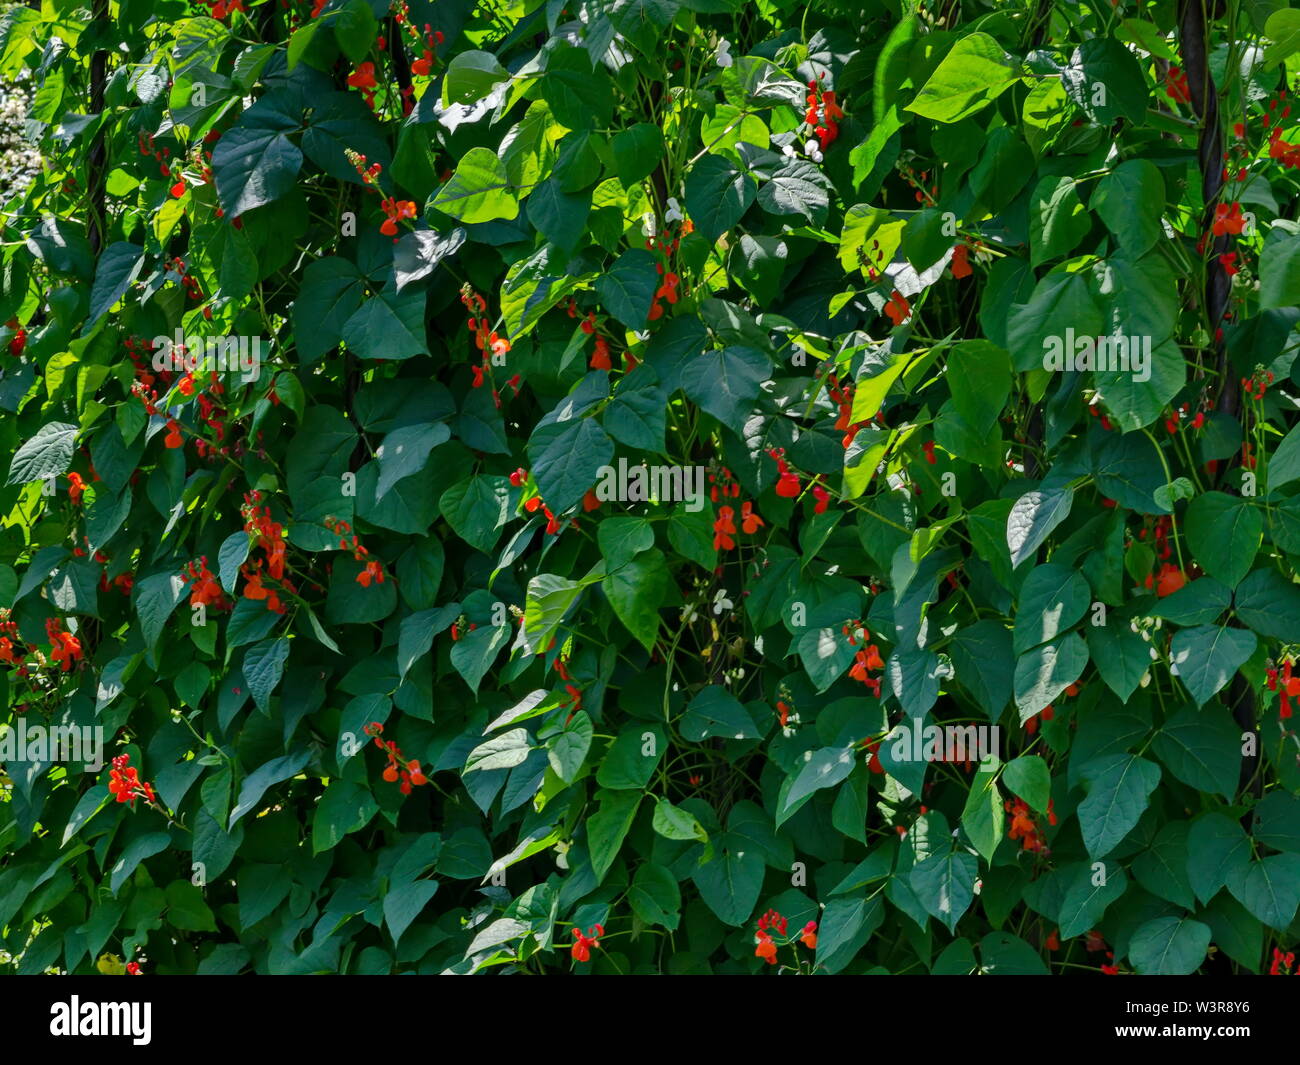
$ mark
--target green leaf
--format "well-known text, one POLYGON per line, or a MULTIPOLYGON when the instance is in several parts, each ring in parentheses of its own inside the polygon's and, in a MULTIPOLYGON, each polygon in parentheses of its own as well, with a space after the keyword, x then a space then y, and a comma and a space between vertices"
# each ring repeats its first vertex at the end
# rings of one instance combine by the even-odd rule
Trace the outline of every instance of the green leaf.
POLYGON ((602 466, 608 465, 615 454, 613 442, 596 421, 586 416, 566 421, 557 421, 542 425, 534 431, 528 443, 528 455, 539 491, 547 506, 558 515, 579 503, 596 482, 602 466))
POLYGON ((765 867, 763 856, 742 838, 733 833, 726 833, 714 857, 697 868, 694 874, 694 881, 704 902, 723 923, 737 928, 746 922, 752 913, 762 890, 765 867))
POLYGON ((281 129, 236 127, 222 134, 213 153, 212 167, 219 199, 226 216, 234 220, 249 211, 280 199, 294 187, 303 162, 303 154, 281 129))
POLYGON ((665 147, 662 131, 657 124, 642 122, 621 131, 613 137, 611 143, 616 173, 622 185, 629 190, 652 173, 663 158, 665 147))
POLYGON ((1041 178, 1030 197, 1030 235, 1031 263, 1035 266, 1068 253, 1078 246, 1091 227, 1091 221, 1076 191, 1078 182, 1071 176, 1041 178))
POLYGON ((1165 203, 1165 186, 1159 170, 1151 161, 1139 158, 1123 161, 1098 182, 1089 204, 1130 256, 1140 256, 1150 250, 1164 235, 1161 219, 1165 203))
POLYGON ((1018 498, 1007 517, 1006 540, 1012 565, 1016 566, 1033 555, 1056 527, 1068 517, 1073 503, 1074 493, 1069 489, 1033 489, 1018 498))
POLYGON ((1089 785, 1088 794, 1077 809, 1083 841, 1090 857, 1094 860, 1106 857, 1136 825, 1160 779, 1160 766, 1132 755, 1123 753, 1109 755, 1089 762, 1082 767, 1082 773, 1089 785))
POLYGON ((1038 647, 1019 656, 1016 663, 1014 683, 1016 703, 1022 723, 1040 712, 1055 701, 1065 689, 1079 679, 1089 660, 1089 652, 1083 639, 1076 633, 1070 633, 1055 641, 1038 647))
POLYGON ((587 821, 587 841, 597 885, 602 881, 613 863, 633 822, 642 797, 639 792, 627 790, 599 790, 595 797, 597 808, 587 821))
POLYGON ((928 913, 940 920, 951 933, 974 899, 974 886, 978 871, 978 863, 974 856, 959 851, 941 855, 932 855, 912 868, 908 878, 910 886, 928 913))
POLYGON ((367 788, 342 780, 334 780, 328 786, 316 806, 312 830, 312 853, 316 854, 333 849, 349 834, 363 829, 380 809, 367 788))
POLYGON ((1190 885, 1203 904, 1213 898, 1230 879, 1244 875, 1250 862, 1251 854, 1250 842, 1239 822, 1221 813, 1212 812, 1204 814, 1193 823, 1188 835, 1187 873, 1190 885))
POLYGON ((361 359, 401 360, 429 353, 425 335, 424 315, 426 294, 418 289, 411 289, 402 294, 388 290, 365 301, 341 326, 341 338, 361 359))
POLYGON ((1077 273, 1052 272, 1037 283, 1027 303, 1012 303, 1007 316, 1007 343, 1015 369, 1023 371, 1042 369, 1060 370, 1066 366, 1066 359, 1074 353, 1064 349, 1071 329, 1075 338, 1095 338, 1103 332, 1103 317, 1084 276, 1077 273))
POLYGON ((1196 497, 1188 507, 1184 526, 1187 542, 1196 558, 1207 573, 1230 587, 1235 587, 1251 569, 1262 539, 1263 519, 1260 509, 1247 499, 1231 496, 1219 491, 1211 491, 1196 497))
POLYGON ((954 123, 983 109, 1016 81, 1019 75, 1015 64, 993 37, 980 31, 961 38, 947 54, 916 97, 905 109, 937 122, 954 123))
POLYGON ((258 805, 269 788, 301 773, 310 759, 310 752, 304 748, 263 764, 243 781, 239 795, 239 801, 231 812, 227 828, 233 828, 235 824, 258 805))
POLYGON ((384 920, 395 943, 399 941, 404 933, 432 899, 438 889, 438 881, 431 879, 422 879, 390 887, 383 897, 384 920))
POLYGON ((602 587, 618 617, 637 640, 649 652, 653 651, 660 628, 660 609, 668 600, 671 585, 667 559, 659 549, 653 548, 624 563, 608 575, 602 587))
POLYGON ((1208 925, 1185 917, 1168 916, 1154 919, 1144 924, 1133 933, 1129 946, 1129 958, 1140 975, 1191 975, 1204 961, 1211 939, 1212 931, 1208 925))
POLYGON ((430 206, 464 223, 471 224, 500 220, 512 220, 518 216, 519 204, 504 164, 494 151, 484 147, 473 147, 461 157, 452 176, 433 197, 430 206))
POLYGON ((70 466, 75 442, 79 431, 77 426, 60 422, 52 422, 44 425, 18 448, 11 461, 7 485, 29 483, 65 473, 70 466))
POLYGON ((1071 100, 1093 120, 1104 126, 1109 126, 1122 116, 1135 125, 1141 123, 1144 117, 1148 98, 1148 91, 1144 75, 1136 57, 1115 38, 1100 36, 1086 41, 1075 50, 1070 63, 1062 72, 1062 82, 1071 100))
POLYGON ((245 655, 242 670, 250 691, 258 708, 265 712, 269 710, 271 694, 279 683, 282 676, 290 648, 290 641, 284 637, 276 640, 267 640, 250 648, 245 655))
POLYGON ((681 369, 681 384, 683 391, 706 411, 734 431, 739 430, 758 395, 762 384, 772 375, 771 362, 758 351, 742 346, 731 346, 720 350, 710 350, 689 359, 681 369))
POLYGON ((1018 654, 1030 648, 1057 638, 1070 628, 1083 616, 1091 600, 1091 592, 1086 581, 1074 570, 1061 565, 1050 563, 1033 568, 1022 585, 1013 636, 1013 649, 1018 654))
POLYGON ((1257 644, 1256 636, 1248 630, 1209 625, 1179 630, 1172 639, 1170 653, 1172 666, 1197 705, 1201 706, 1223 688, 1237 671, 1254 654, 1257 644))
POLYGON ((1039 755, 1025 755, 1016 758, 1007 763, 1003 775, 1003 781, 1008 788, 1035 810, 1045 815, 1048 813, 1048 804, 1051 797, 1051 775, 1046 763, 1039 755))
POLYGON ((559 778, 567 784, 575 780, 591 746, 593 731, 591 719, 584 711, 577 711, 562 732, 548 742, 548 760, 551 767, 559 778))
MULTIPOLYGON (((1121 867, 1099 870, 1092 864, 1081 862, 1066 868, 1073 869, 1066 880, 1057 916, 1060 938, 1067 939, 1083 934, 1097 926, 1108 907, 1125 893, 1129 880, 1121 867)), ((1068 874, 1063 870, 1061 875, 1065 879, 1068 874)))
POLYGON ((1292 307, 1300 303, 1300 236, 1279 233, 1275 231, 1265 243, 1259 263, 1260 291, 1260 306, 1262 310, 1292 307))
POLYGON ((1249 912, 1269 927, 1283 933, 1292 923, 1300 906, 1300 855, 1287 853, 1274 855, 1251 862, 1244 867, 1235 867, 1228 874, 1227 885, 1230 892, 1249 912))
POLYGON ((1300 629, 1300 588, 1273 568, 1262 568, 1252 572, 1241 582, 1236 591, 1234 609, 1238 617, 1259 635, 1288 643, 1300 629))
POLYGON ((442 515, 459 537, 478 550, 488 554, 492 552, 509 517, 510 486, 507 477, 476 475, 447 489, 439 501, 442 515))
POLYGON ((708 834, 693 815, 681 808, 674 805, 666 799, 661 799, 657 802, 653 817, 652 826, 655 832, 667 839, 705 842, 708 838, 708 834))
POLYGON ((754 201, 757 191, 754 179, 738 169, 725 157, 717 155, 706 155, 692 167, 687 176, 685 188, 685 205, 698 233, 711 244, 737 223, 754 201))
POLYGON ((1153 752, 1179 780, 1198 791, 1218 794, 1229 800, 1236 794, 1242 761, 1240 728, 1233 722, 1228 712, 1216 702, 1206 706, 1185 708, 1174 714, 1157 733, 1152 744, 1153 752))
POLYGON ((398 428, 388 433, 375 453, 380 466, 380 473, 375 492, 376 499, 382 498, 396 482, 423 469, 433 449, 450 438, 450 431, 444 423, 425 423, 398 428))
POLYGON ((681 720, 680 727, 683 737, 692 742, 699 742, 711 737, 718 737, 734 739, 756 739, 761 736, 748 711, 723 687, 711 684, 693 698, 681 720))
POLYGON ((997 763, 980 765, 971 784, 961 817, 961 825, 967 836, 986 861, 991 862, 994 854, 1003 837, 1005 829, 1005 818, 1001 795, 997 783, 997 763))
POLYGON ((144 250, 140 246, 126 242, 115 242, 107 247, 100 257, 90 295, 90 306, 85 329, 94 325, 122 296, 139 275, 144 261, 144 250))
POLYGON ((595 282, 595 289, 605 308, 619 321, 633 331, 645 328, 655 294, 660 284, 654 257, 644 249, 633 249, 623 253, 595 282))
POLYGON ((651 862, 639 864, 628 893, 628 902, 636 916, 649 925, 658 925, 674 932, 680 922, 681 896, 677 881, 667 867, 651 862))
POLYGON ((1280 790, 1275 790, 1266 795, 1254 808, 1254 826, 1253 833, 1257 841, 1269 847, 1294 853, 1300 853, 1300 798, 1280 790))

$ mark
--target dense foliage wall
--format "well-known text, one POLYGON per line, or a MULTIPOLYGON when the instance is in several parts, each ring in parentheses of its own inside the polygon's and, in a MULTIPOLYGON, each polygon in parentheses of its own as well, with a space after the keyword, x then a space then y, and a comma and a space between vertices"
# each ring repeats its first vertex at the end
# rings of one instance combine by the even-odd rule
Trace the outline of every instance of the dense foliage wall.
POLYGON ((0 963, 22 972, 1263 972, 1292 973, 1300 889, 1300 762, 1291 701, 1300 693, 1298 346, 1300 115, 1292 112, 1300 13, 1279 2, 626 0, 44 0, 0 15, 0 75, 32 90, 24 133, 45 158, 29 188, 6 192, 0 248, 0 515, 0 963))

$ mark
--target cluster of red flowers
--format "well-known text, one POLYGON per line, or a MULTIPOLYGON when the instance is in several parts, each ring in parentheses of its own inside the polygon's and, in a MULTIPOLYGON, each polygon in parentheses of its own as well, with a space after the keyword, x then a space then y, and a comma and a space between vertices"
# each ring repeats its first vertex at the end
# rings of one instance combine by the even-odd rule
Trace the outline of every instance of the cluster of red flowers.
POLYGON ((401 781, 399 789, 403 795, 409 795, 413 787, 426 784, 428 780, 422 770, 420 761, 415 759, 406 760, 400 748, 392 741, 382 740, 383 723, 373 722, 363 727, 363 732, 372 739, 376 747, 384 751, 388 759, 388 765, 383 772, 383 779, 389 783, 401 781))
MULTIPOLYGON (((1008 833, 1011 839, 1021 841, 1023 850, 1045 855, 1050 853, 1044 836, 1027 804, 1017 797, 1014 802, 1009 800, 1004 803, 1004 809, 1011 815, 1008 833)), ((1048 801, 1048 820, 1050 825, 1055 826, 1057 822, 1053 807, 1053 800, 1048 801)))
POLYGON ((1292 677, 1292 662, 1284 659, 1279 677, 1279 670, 1271 667, 1267 671, 1267 685, 1270 691, 1279 692, 1279 719, 1289 719, 1293 713, 1291 699, 1300 696, 1300 677, 1292 677))
POLYGON ((244 5, 244 0, 197 0, 198 5, 208 7, 210 16, 219 21, 224 20, 228 14, 232 14, 237 11, 246 14, 246 9, 244 5))
POLYGON ((83 657, 83 652, 80 641, 69 632, 63 629, 63 622, 57 618, 51 618, 46 620, 46 631, 52 646, 50 657, 51 661, 60 663, 63 672, 70 671, 75 661, 83 657))
POLYGON ((1250 398, 1260 400, 1265 396, 1267 389, 1274 381, 1274 375, 1260 366, 1254 372, 1250 378, 1242 377, 1240 383, 1242 391, 1250 398))
MULTIPOLYGON (((737 531, 735 523, 735 509, 728 505, 722 505, 718 511, 718 516, 713 525, 714 536, 713 543, 715 550, 733 550, 736 545, 733 538, 737 531)), ((766 524, 753 509, 753 501, 745 501, 741 508, 741 528, 746 535, 752 535, 766 524)))
POLYGON ((1112 425, 1108 417, 1100 408, 1098 404, 1094 403, 1089 405, 1088 409, 1089 413, 1092 417, 1100 419, 1100 425, 1103 431, 1111 431, 1112 425))
POLYGON ((1191 428, 1196 429, 1202 428, 1205 421, 1205 411, 1199 411, 1189 418, 1190 412, 1190 404, 1183 404, 1165 420, 1165 426, 1168 433, 1172 436, 1178 432, 1183 419, 1189 419, 1191 428))
POLYGON ((201 605, 219 610, 229 610, 233 605, 226 597, 214 574, 209 569, 207 556, 191 562, 182 570, 182 578, 191 588, 189 604, 193 606, 201 605))
POLYGON ((16 318, 12 318, 6 323, 8 328, 14 329, 15 333, 9 342, 7 350, 12 357, 19 357, 23 354, 27 340, 27 333, 16 318))
POLYGON ((1188 76, 1177 66, 1170 66, 1166 72, 1165 81, 1165 91, 1169 99, 1177 103, 1187 103, 1191 100, 1188 76))
POLYGON ((283 615, 286 609, 276 589, 265 587, 264 580, 269 577, 285 590, 296 594, 297 588, 285 575, 287 544, 283 537, 283 526, 273 520, 269 505, 263 506, 261 493, 256 490, 246 494, 241 509, 245 519, 244 529, 253 539, 250 550, 262 549, 264 557, 245 562, 239 569, 245 579, 244 598, 256 601, 266 601, 268 611, 283 615))
POLYGON ((839 120, 845 116, 836 101, 835 91, 822 89, 818 80, 808 81, 807 107, 805 115, 805 123, 819 142, 822 152, 826 151, 838 136, 839 120))
POLYGON ((178 256, 174 256, 165 261, 164 267, 178 276, 185 292, 193 300, 200 300, 204 297, 200 284, 196 278, 187 272, 188 266, 184 259, 178 256))
POLYGON ((784 457, 784 449, 776 448, 769 448, 766 453, 777 463, 778 479, 775 491, 778 496, 785 498, 795 498, 801 493, 802 489, 798 476, 791 471, 784 457))
POLYGON ((656 263, 656 269, 662 280, 656 291, 648 315, 648 321, 657 321, 666 313, 664 301, 669 305, 675 305, 680 297, 679 288, 682 282, 679 276, 672 268, 672 257, 676 254, 682 233, 693 232, 693 223, 686 219, 674 236, 671 224, 661 238, 648 238, 645 242, 646 249, 653 252, 658 252, 662 260, 656 263))
POLYGON ((563 525, 560 520, 543 501, 540 495, 533 495, 523 502, 525 512, 534 513, 540 508, 547 520, 546 535, 557 535, 563 525))
MULTIPOLYGON (((773 909, 768 909, 759 919, 757 924, 755 956, 762 958, 770 965, 776 965, 777 945, 773 937, 773 933, 784 938, 787 934, 788 922, 785 917, 773 909)), ((810 920, 802 929, 798 938, 806 946, 811 949, 817 949, 817 923, 810 920)))
POLYGON ((378 84, 375 74, 375 63, 368 60, 359 64, 357 68, 346 79, 347 86, 359 89, 367 106, 371 111, 375 110, 374 99, 378 84))
POLYGON ((9 619, 9 611, 5 610, 1 616, 5 619, 0 622, 0 633, 5 633, 0 638, 0 662, 4 662, 12 665, 21 662, 23 656, 22 652, 15 654, 15 646, 13 638, 17 638, 17 623, 9 619))
POLYGON ((158 163, 161 176, 171 178, 173 173, 167 160, 171 152, 167 147, 159 148, 155 145, 155 140, 152 134, 141 132, 138 136, 138 146, 140 154, 147 157, 152 156, 158 163))
POLYGON ((1296 955, 1294 951, 1282 952, 1280 948, 1274 946, 1269 975, 1300 975, 1300 969, 1296 968, 1295 963, 1296 955))
POLYGON ((428 77, 437 63, 436 48, 444 42, 445 38, 441 31, 433 31, 431 24, 424 24, 422 33, 412 22, 408 4, 403 0, 394 16, 394 20, 407 34, 414 50, 422 51, 421 57, 412 61, 410 71, 413 76, 428 77))
POLYGON ((831 372, 828 377, 830 399, 839 407, 839 413, 834 426, 835 430, 842 433, 842 447, 847 450, 851 446, 858 431, 868 424, 868 422, 852 422, 852 414, 855 386, 849 382, 842 383, 836 373, 831 372))
MULTIPOLYGON (((461 288, 460 300, 470 313, 468 328, 481 355, 481 363, 472 366, 472 388, 482 387, 487 379, 493 379, 492 368, 494 362, 503 363, 506 355, 511 349, 510 341, 493 330, 486 315, 487 305, 482 295, 475 291, 467 283, 461 288)), ((518 394, 521 384, 520 374, 515 374, 506 383, 518 394)), ((495 406, 499 409, 501 405, 500 393, 493 384, 491 392, 495 406)))
MULTIPOLYGON (((1171 557, 1172 549, 1168 540, 1173 527, 1171 515, 1162 515, 1156 517, 1152 531, 1153 535, 1154 550, 1158 558, 1163 561, 1171 557)), ((1138 533, 1138 539, 1146 541, 1148 534, 1148 529, 1144 526, 1138 533)), ((1152 587, 1149 582, 1146 587, 1152 587)))
POLYGON ((130 803, 134 809, 134 801, 141 797, 151 804, 156 802, 156 795, 153 787, 149 782, 140 780, 137 768, 129 766, 129 755, 123 754, 113 758, 110 773, 109 791, 115 798, 117 803, 130 803))
POLYGON ((908 162, 898 162, 897 168, 900 175, 906 183, 914 189, 914 197, 917 202, 927 206, 934 206, 937 202, 936 198, 939 188, 937 182, 931 184, 928 171, 917 172, 908 162))
POLYGON ((589 962, 591 948, 600 948, 599 940, 604 934, 603 924, 596 924, 587 930, 585 934, 578 928, 572 929, 576 941, 571 945, 572 957, 575 962, 589 962))
POLYGON ((339 537, 340 550, 351 551, 355 561, 364 563, 364 569, 358 574, 355 581, 365 587, 369 587, 372 581, 382 584, 386 578, 382 563, 369 557, 369 551, 360 543, 359 538, 353 531, 348 522, 330 517, 326 517, 323 524, 339 537))
POLYGON ((729 468, 724 466, 720 468, 721 484, 718 483, 718 477, 712 471, 707 475, 711 487, 710 491, 711 499, 716 504, 720 498, 736 498, 740 496, 741 489, 732 472, 729 468))
POLYGON ((884 670, 885 663, 876 644, 867 642, 870 638, 870 633, 864 621, 860 619, 842 624, 841 631, 851 646, 858 647, 859 638, 863 642, 855 654, 855 660, 848 673, 849 677, 864 684, 878 700, 882 689, 880 676, 873 677, 868 674, 872 670, 884 670))

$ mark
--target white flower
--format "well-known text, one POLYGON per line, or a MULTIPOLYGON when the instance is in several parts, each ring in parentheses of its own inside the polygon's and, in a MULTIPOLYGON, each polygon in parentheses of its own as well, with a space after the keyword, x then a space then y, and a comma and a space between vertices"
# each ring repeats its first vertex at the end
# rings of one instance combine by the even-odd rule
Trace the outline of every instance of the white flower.
POLYGON ((731 67, 734 61, 729 51, 731 46, 727 39, 722 39, 719 44, 715 56, 717 65, 723 68, 731 67))
POLYGON ((694 604, 688 604, 681 613, 681 620, 683 624, 689 624, 693 622, 697 616, 694 604))
POLYGON ((818 146, 818 142, 814 139, 809 139, 804 146, 805 155, 814 162, 822 162, 824 157, 818 146))
POLYGON ((794 158, 797 156, 797 152, 792 144, 786 144, 782 150, 783 155, 788 158, 794 158))
POLYGON ((642 218, 642 231, 645 236, 649 238, 655 238, 657 230, 655 215, 651 212, 646 212, 642 218))
POLYGON ((716 594, 713 603, 713 613, 718 616, 725 610, 729 611, 734 608, 734 603, 726 597, 726 590, 719 588, 716 594))
POLYGON ((666 223, 678 222, 682 221, 684 216, 682 214, 679 201, 675 198, 669 198, 667 205, 668 209, 665 216, 666 223))

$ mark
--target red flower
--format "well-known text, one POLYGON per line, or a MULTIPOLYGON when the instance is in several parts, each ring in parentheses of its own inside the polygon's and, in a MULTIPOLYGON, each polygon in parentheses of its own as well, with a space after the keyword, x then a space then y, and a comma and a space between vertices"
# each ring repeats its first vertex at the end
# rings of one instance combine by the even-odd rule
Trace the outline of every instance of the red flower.
POLYGON ((735 548, 735 542, 733 537, 736 532, 736 527, 734 523, 734 509, 729 506, 722 506, 718 512, 718 517, 713 524, 714 536, 713 545, 715 550, 730 550, 735 548))
POLYGON ((814 512, 818 514, 823 513, 827 510, 830 500, 830 494, 821 484, 815 483, 812 487, 812 492, 815 499, 814 512))
POLYGON ((69 486, 68 492, 70 501, 75 505, 80 505, 85 486, 81 476, 77 473, 73 472, 68 474, 69 486))
POLYGON ((763 526, 764 522, 757 514, 753 512, 753 502, 747 501, 742 504, 742 529, 746 534, 751 535, 755 533, 759 527, 763 526))
POLYGON ((1188 103, 1190 99, 1190 89, 1187 75, 1177 66, 1171 66, 1166 73, 1166 92, 1171 100, 1181 103, 1188 103))
POLYGON ((405 218, 412 218, 416 216, 417 211, 415 203, 411 201, 400 201, 394 198, 386 198, 381 202, 381 207, 387 217, 380 227, 380 231, 385 235, 391 236, 396 234, 399 221, 405 218))
POLYGON ((885 313, 893 322, 896 327, 911 317, 911 305, 897 289, 891 293, 891 298, 886 304, 884 308, 885 313))
POLYGON ((1230 205, 1220 203, 1216 206, 1214 219, 1211 230, 1216 237, 1228 234, 1237 235, 1242 233, 1246 220, 1243 216, 1239 202, 1235 202, 1230 205))
POLYGON ((164 446, 169 449, 181 448, 184 443, 179 424, 173 419, 168 419, 167 424, 167 433, 164 439, 164 446))
POLYGON ((770 936, 764 932, 759 932, 756 937, 756 944, 755 956, 763 958, 770 965, 775 965, 777 949, 776 945, 770 936))
POLYGON ((369 587, 373 579, 379 583, 384 583, 385 577, 381 562, 370 560, 365 565, 364 569, 357 574, 356 581, 364 587, 369 587))
POLYGON ((954 279, 963 279, 974 273, 968 262, 968 247, 964 244, 954 247, 951 263, 952 272, 954 279))
POLYGON ((811 949, 816 949, 817 945, 817 922, 810 920, 804 927, 800 935, 800 938, 804 945, 811 949))
POLYGON ((1186 576, 1181 569, 1169 563, 1165 563, 1161 567, 1156 576, 1155 584, 1158 597, 1163 598, 1180 590, 1187 582, 1186 576))
POLYGON ((377 88, 374 63, 369 60, 360 64, 353 73, 347 77, 347 85, 365 90, 373 90, 377 88))
POLYGON ((134 808, 134 801, 138 798, 142 798, 151 803, 156 802, 156 796, 152 785, 139 779, 138 769, 129 766, 129 755, 123 754, 112 759, 112 768, 110 772, 109 790, 116 798, 116 802, 121 804, 130 803, 134 808))
POLYGON ((597 924, 587 930, 586 935, 579 929, 574 927, 573 932, 575 941, 571 948, 573 961, 578 962, 586 962, 590 960, 590 948, 600 948, 599 938, 604 935, 603 925, 597 924))

